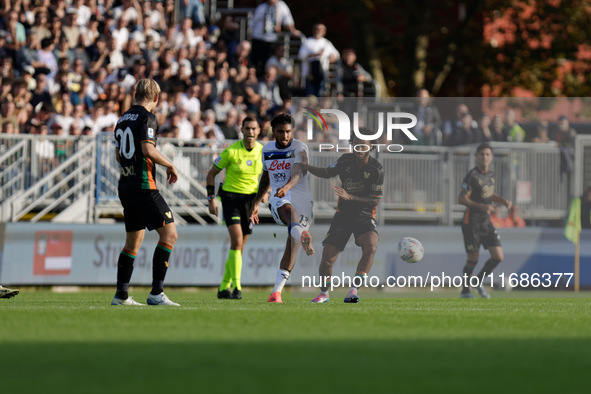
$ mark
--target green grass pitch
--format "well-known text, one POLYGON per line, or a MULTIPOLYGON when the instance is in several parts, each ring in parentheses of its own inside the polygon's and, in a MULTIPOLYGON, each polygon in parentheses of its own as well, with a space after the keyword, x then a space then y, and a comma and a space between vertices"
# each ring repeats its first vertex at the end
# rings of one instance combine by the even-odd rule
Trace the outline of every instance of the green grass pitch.
MULTIPOLYGON (((462 300, 453 295, 434 298, 399 296, 392 298, 363 298, 359 304, 343 304, 340 296, 325 304, 310 304, 311 297, 292 299, 287 291, 283 305, 267 304, 268 291, 246 289, 243 300, 216 300, 214 288, 192 291, 169 289, 166 294, 183 306, 179 308, 151 307, 113 307, 109 305, 113 292, 105 290, 64 293, 24 289, 16 298, 0 301, 0 387, 4 393, 330 393, 338 392, 373 393, 586 393, 591 391, 591 309, 588 294, 574 299, 564 292, 553 298, 533 298, 531 292, 493 293, 493 299, 462 300)), ((144 302, 148 290, 135 288, 130 292, 136 300, 144 302)))

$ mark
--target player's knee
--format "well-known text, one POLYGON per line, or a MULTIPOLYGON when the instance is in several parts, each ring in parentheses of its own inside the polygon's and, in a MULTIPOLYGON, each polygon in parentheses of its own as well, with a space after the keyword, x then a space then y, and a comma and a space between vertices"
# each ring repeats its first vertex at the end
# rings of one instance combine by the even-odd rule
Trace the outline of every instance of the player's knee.
POLYGON ((243 246, 243 242, 242 239, 231 239, 231 246, 230 244, 231 249, 236 250, 241 250, 243 246))
POLYGON ((178 234, 175 227, 169 231, 166 232, 165 237, 165 242, 170 245, 174 245, 176 242, 178 238, 178 234))
POLYGON ((375 254, 377 250, 377 243, 373 243, 373 242, 366 245, 365 244, 362 248, 362 253, 367 256, 370 255, 375 255, 375 254))
POLYGON ((477 252, 472 252, 467 254, 467 260, 470 262, 478 262, 479 258, 479 253, 477 252))

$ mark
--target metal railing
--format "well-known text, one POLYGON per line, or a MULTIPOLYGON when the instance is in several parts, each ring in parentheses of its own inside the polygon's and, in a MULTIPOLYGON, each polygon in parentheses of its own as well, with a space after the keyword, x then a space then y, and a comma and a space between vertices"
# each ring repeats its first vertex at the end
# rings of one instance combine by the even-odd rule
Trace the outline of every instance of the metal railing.
MULTIPOLYGON (((77 211, 78 220, 82 211, 87 221, 97 221, 105 217, 120 216, 122 212, 117 193, 119 170, 111 133, 105 133, 95 138, 55 137, 29 135, 6 138, 0 134, 0 145, 5 147, 0 155, 0 172, 2 200, 0 204, 2 221, 16 221, 26 217, 35 221, 50 213, 57 214, 61 220, 68 220, 68 215, 62 213, 75 203, 82 200, 85 205, 77 211), (45 140, 63 140, 68 153, 60 159, 45 160, 46 151, 35 148, 45 140)), ((465 207, 456 203, 462 181, 468 170, 474 166, 475 146, 444 147, 405 146, 402 153, 377 152, 372 154, 382 163, 385 173, 383 200, 378 209, 378 219, 381 223, 403 221, 419 223, 428 222, 450 225, 461 219, 465 207)), ((496 173, 496 193, 519 203, 523 218, 533 220, 559 220, 565 217, 568 204, 567 179, 561 172, 561 152, 559 148, 542 144, 520 143, 493 143, 494 153, 493 169, 496 173)), ((179 180, 175 185, 166 185, 166 171, 159 166, 156 179, 160 190, 181 224, 187 222, 203 224, 221 221, 218 217, 209 216, 206 197, 206 175, 212 163, 225 146, 204 146, 204 141, 180 142, 173 139, 159 139, 158 146, 178 168, 179 180)), ((315 204, 315 218, 327 219, 333 216, 337 201, 331 186, 340 183, 338 179, 327 180, 309 176, 310 188, 315 204)), ((318 152, 318 145, 310 143, 310 161, 313 166, 327 167, 338 159, 342 152, 318 152)), ((591 138, 584 144, 577 150, 583 153, 591 149, 591 138)), ((583 156, 577 154, 578 162, 585 163, 583 156)), ((223 180, 223 171, 217 178, 223 180)))

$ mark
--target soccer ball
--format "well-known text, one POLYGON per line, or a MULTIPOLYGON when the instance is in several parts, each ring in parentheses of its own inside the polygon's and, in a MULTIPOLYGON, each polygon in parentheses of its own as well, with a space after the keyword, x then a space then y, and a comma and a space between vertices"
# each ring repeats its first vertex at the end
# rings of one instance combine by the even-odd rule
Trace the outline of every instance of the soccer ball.
POLYGON ((424 250, 421 242, 414 238, 410 237, 405 237, 398 243, 398 253, 401 259, 408 263, 415 263, 419 261, 423 258, 424 254, 424 250))

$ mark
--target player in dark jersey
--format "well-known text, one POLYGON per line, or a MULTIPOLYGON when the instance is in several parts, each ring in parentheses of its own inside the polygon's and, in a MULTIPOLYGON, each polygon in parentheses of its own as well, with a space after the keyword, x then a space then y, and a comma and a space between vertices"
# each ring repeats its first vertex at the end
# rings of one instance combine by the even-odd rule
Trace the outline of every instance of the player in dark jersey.
MULTIPOLYGON (((382 166, 375 158, 370 157, 371 141, 366 141, 356 136, 352 141, 352 146, 358 146, 361 152, 343 154, 334 164, 327 168, 314 167, 309 165, 306 158, 302 164, 303 169, 318 177, 325 178, 330 178, 338 175, 343 187, 332 186, 338 198, 337 209, 323 244, 323 251, 319 271, 323 284, 320 294, 311 302, 322 303, 329 301, 328 281, 332 274, 332 267, 353 233, 356 243, 362 250, 362 256, 358 264, 355 276, 361 277, 354 282, 363 283, 371 268, 379 239, 376 227, 375 215, 377 206, 381 198, 384 179, 384 171, 382 166)), ((358 286, 353 285, 344 300, 345 303, 359 303, 358 286)), ((359 131, 364 134, 373 134, 367 128, 359 131)))
POLYGON ((128 294, 128 288, 133 270, 134 261, 144 238, 145 229, 158 231, 159 241, 154 253, 153 262, 153 278, 152 289, 147 300, 148 305, 180 305, 171 301, 163 292, 163 284, 171 251, 177 239, 177 232, 172 213, 157 189, 155 181, 156 163, 167 168, 167 179, 169 184, 176 183, 178 175, 174 165, 155 148, 158 131, 158 122, 153 112, 158 103, 160 88, 154 80, 142 79, 136 84, 135 99, 137 104, 131 107, 117 122, 115 134, 116 157, 121 166, 121 171, 118 189, 120 200, 124 209, 126 236, 125 245, 118 259, 117 291, 111 305, 143 305, 133 300, 128 294))
MULTIPOLYGON (((462 272, 469 278, 471 276, 479 257, 479 250, 481 245, 489 251, 491 257, 486 262, 482 270, 478 273, 479 283, 486 274, 490 274, 497 265, 502 261, 504 257, 499 235, 490 220, 490 215, 494 208, 493 203, 503 204, 510 209, 512 205, 511 201, 503 198, 495 193, 495 173, 489 168, 493 158, 493 151, 489 143, 482 143, 476 149, 476 166, 467 173, 462 184, 462 188, 457 201, 467 207, 462 224, 462 230, 467 257, 467 261, 462 272)), ((464 286, 461 293, 461 298, 473 298, 469 286, 464 286)), ((482 298, 491 298, 484 288, 480 286, 476 288, 482 298)))
POLYGON ((250 214, 258 188, 259 178, 263 168, 262 159, 262 145, 256 140, 261 128, 255 118, 246 117, 242 123, 243 140, 238 141, 226 148, 214 162, 206 178, 210 214, 218 216, 218 209, 214 191, 215 176, 225 168, 226 176, 220 195, 222 202, 224 219, 230 235, 230 249, 225 265, 225 272, 217 294, 220 299, 242 299, 241 287, 242 253, 248 237, 252 232, 252 223, 250 219, 250 214), (234 288, 230 291, 231 282, 234 288))

